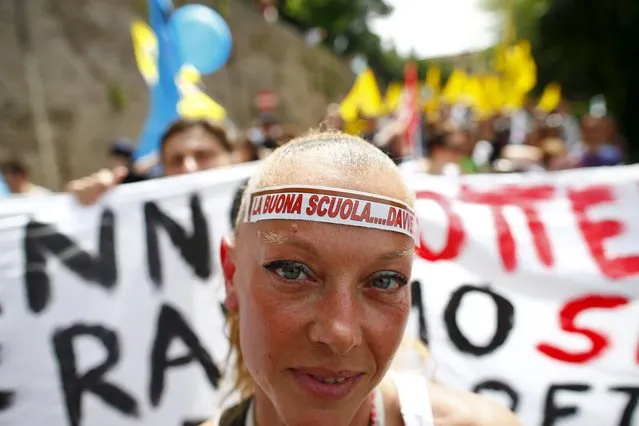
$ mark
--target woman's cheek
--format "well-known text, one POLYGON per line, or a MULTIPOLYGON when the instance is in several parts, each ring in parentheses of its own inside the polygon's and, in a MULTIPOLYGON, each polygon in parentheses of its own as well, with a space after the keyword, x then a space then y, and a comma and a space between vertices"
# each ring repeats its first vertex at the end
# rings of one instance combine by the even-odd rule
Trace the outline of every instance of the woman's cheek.
POLYGON ((402 296, 396 302, 383 305, 381 309, 370 310, 364 323, 372 342, 378 347, 377 350, 384 356, 392 356, 402 339, 410 311, 410 292, 406 295, 402 296))

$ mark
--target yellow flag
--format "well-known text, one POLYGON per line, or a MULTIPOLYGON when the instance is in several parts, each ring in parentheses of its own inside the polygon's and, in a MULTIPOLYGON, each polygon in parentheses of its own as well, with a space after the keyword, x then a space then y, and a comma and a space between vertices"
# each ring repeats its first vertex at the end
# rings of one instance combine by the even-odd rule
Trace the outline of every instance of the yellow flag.
POLYGON ((384 109, 382 100, 374 74, 371 69, 368 68, 359 75, 354 84, 351 90, 340 104, 340 113, 344 121, 348 122, 356 120, 361 112, 364 116, 375 117, 384 114, 384 109))
POLYGON ((475 111, 477 115, 486 115, 490 113, 490 107, 485 95, 482 77, 477 75, 470 75, 467 79, 462 91, 459 101, 463 102, 469 106, 475 111))
POLYGON ((394 112, 397 108, 399 104, 403 89, 403 84, 397 82, 393 82, 388 85, 385 96, 384 104, 386 111, 390 113, 394 112))
POLYGON ((427 71, 426 80, 426 86, 432 90, 436 93, 440 91, 441 87, 441 69, 436 65, 430 65, 427 71))
POLYGON ((352 121, 345 122, 344 127, 344 129, 345 133, 353 135, 360 135, 364 132, 366 124, 367 124, 365 120, 357 119, 356 119, 352 121))
POLYGON ((201 79, 199 72, 192 65, 185 65, 180 70, 177 80, 177 84, 181 97, 180 101, 178 102, 177 109, 180 116, 190 118, 204 118, 216 121, 223 121, 227 114, 225 109, 203 92, 197 87, 201 79))
POLYGON ((507 46, 503 43, 496 46, 495 51, 495 55, 493 61, 493 66, 495 70, 501 72, 505 71, 506 67, 506 56, 507 46))
POLYGON ((425 83, 425 88, 428 92, 430 98, 425 101, 424 107, 427 114, 431 116, 438 111, 441 92, 441 69, 436 65, 432 65, 428 67, 425 83))
POLYGON ((442 92, 442 96, 443 100, 450 104, 455 104, 458 100, 462 94, 465 85, 468 78, 467 74, 463 70, 455 69, 451 74, 448 79, 446 84, 442 92))
POLYGON ((493 113, 500 111, 504 105, 504 97, 502 84, 503 84, 499 76, 495 74, 490 74, 483 76, 482 81, 484 95, 484 99, 487 110, 488 108, 493 113))
POLYGON ((343 120, 347 123, 352 122, 356 120, 359 114, 359 100, 357 94, 354 89, 355 85, 340 104, 340 114, 343 120))
POLYGON ((137 65, 144 79, 148 85, 152 85, 156 83, 159 77, 157 65, 158 45, 156 36, 150 27, 144 22, 140 20, 135 20, 132 24, 130 30, 133 43, 134 53, 137 65))
POLYGON ((524 105, 527 97, 525 93, 515 88, 511 88, 506 92, 505 97, 504 108, 508 110, 514 110, 522 108, 524 105))
POLYGON ((384 110, 381 95, 373 71, 368 68, 359 79, 358 90, 360 101, 360 107, 361 111, 365 116, 372 117, 383 115, 384 110))
MULTIPOLYGON (((195 118, 206 118, 216 121, 223 121, 226 117, 226 110, 198 88, 202 78, 196 68, 190 65, 184 65, 180 70, 176 83, 180 96, 177 107, 178 112, 182 117, 195 118)), ((157 65, 158 44, 156 36, 148 24, 140 20, 135 20, 132 24, 130 29, 136 62, 141 73, 148 85, 152 85, 156 83, 159 77, 157 65)))
POLYGON ((535 87, 536 83, 536 77, 537 71, 536 64, 532 56, 530 43, 524 39, 508 49, 506 56, 506 67, 505 71, 506 77, 516 88, 516 90, 527 93, 535 87))
POLYGON ((561 86, 556 83, 549 83, 545 88, 541 96, 538 104, 538 108, 545 112, 549 113, 555 109, 560 104, 562 96, 561 91, 561 86))
POLYGON ((526 99, 526 95, 534 88, 537 82, 537 69, 536 64, 532 55, 530 42, 526 40, 522 40, 511 46, 504 44, 500 45, 497 49, 495 57, 495 66, 497 70, 501 72, 502 76, 501 80, 503 107, 509 109, 516 109, 521 108, 524 104, 526 99))

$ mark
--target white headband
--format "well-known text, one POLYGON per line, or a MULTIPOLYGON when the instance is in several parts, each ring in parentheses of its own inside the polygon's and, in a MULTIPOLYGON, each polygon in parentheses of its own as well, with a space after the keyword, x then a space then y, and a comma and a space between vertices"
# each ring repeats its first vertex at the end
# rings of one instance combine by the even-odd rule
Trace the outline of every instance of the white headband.
POLYGON ((250 194, 244 222, 253 223, 265 220, 300 220, 356 226, 402 233, 411 237, 418 243, 418 234, 416 217, 412 209, 402 201, 378 195, 357 191, 316 186, 280 186, 256 190, 250 194))

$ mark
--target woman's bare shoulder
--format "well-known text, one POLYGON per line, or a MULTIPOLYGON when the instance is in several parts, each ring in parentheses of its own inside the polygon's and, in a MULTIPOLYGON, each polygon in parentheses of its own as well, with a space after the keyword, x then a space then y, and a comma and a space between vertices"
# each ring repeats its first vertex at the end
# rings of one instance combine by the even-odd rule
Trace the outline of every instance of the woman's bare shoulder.
POLYGON ((515 415, 511 411, 499 404, 483 396, 466 391, 453 389, 434 383, 429 383, 429 390, 432 408, 436 426, 440 425, 463 426, 521 426, 521 424, 515 415))
MULTIPOLYGON (((466 391, 454 389, 431 382, 428 384, 430 403, 432 408, 435 426, 521 426, 520 422, 512 412, 499 404, 483 396, 466 391)), ((380 387, 384 396, 386 419, 386 425, 395 426, 403 425, 400 403, 394 383, 387 378, 382 382, 380 387)))

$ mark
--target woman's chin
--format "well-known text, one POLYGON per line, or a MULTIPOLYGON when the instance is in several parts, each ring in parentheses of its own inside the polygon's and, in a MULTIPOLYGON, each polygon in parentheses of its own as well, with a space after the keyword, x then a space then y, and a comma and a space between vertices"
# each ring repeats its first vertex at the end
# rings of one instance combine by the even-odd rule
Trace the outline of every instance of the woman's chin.
POLYGON ((353 394, 341 400, 328 400, 314 398, 312 395, 305 394, 298 389, 288 389, 289 392, 279 394, 284 398, 279 398, 275 405, 278 417, 282 420, 282 424, 288 426, 311 426, 315 425, 320 426, 340 426, 351 422, 345 423, 344 418, 353 418, 361 405, 362 401, 353 394))
POLYGON ((345 415, 347 416, 344 410, 331 409, 321 410, 308 410, 296 409, 294 412, 280 413, 280 417, 282 420, 284 425, 289 426, 341 426, 349 423, 344 423, 345 415))

